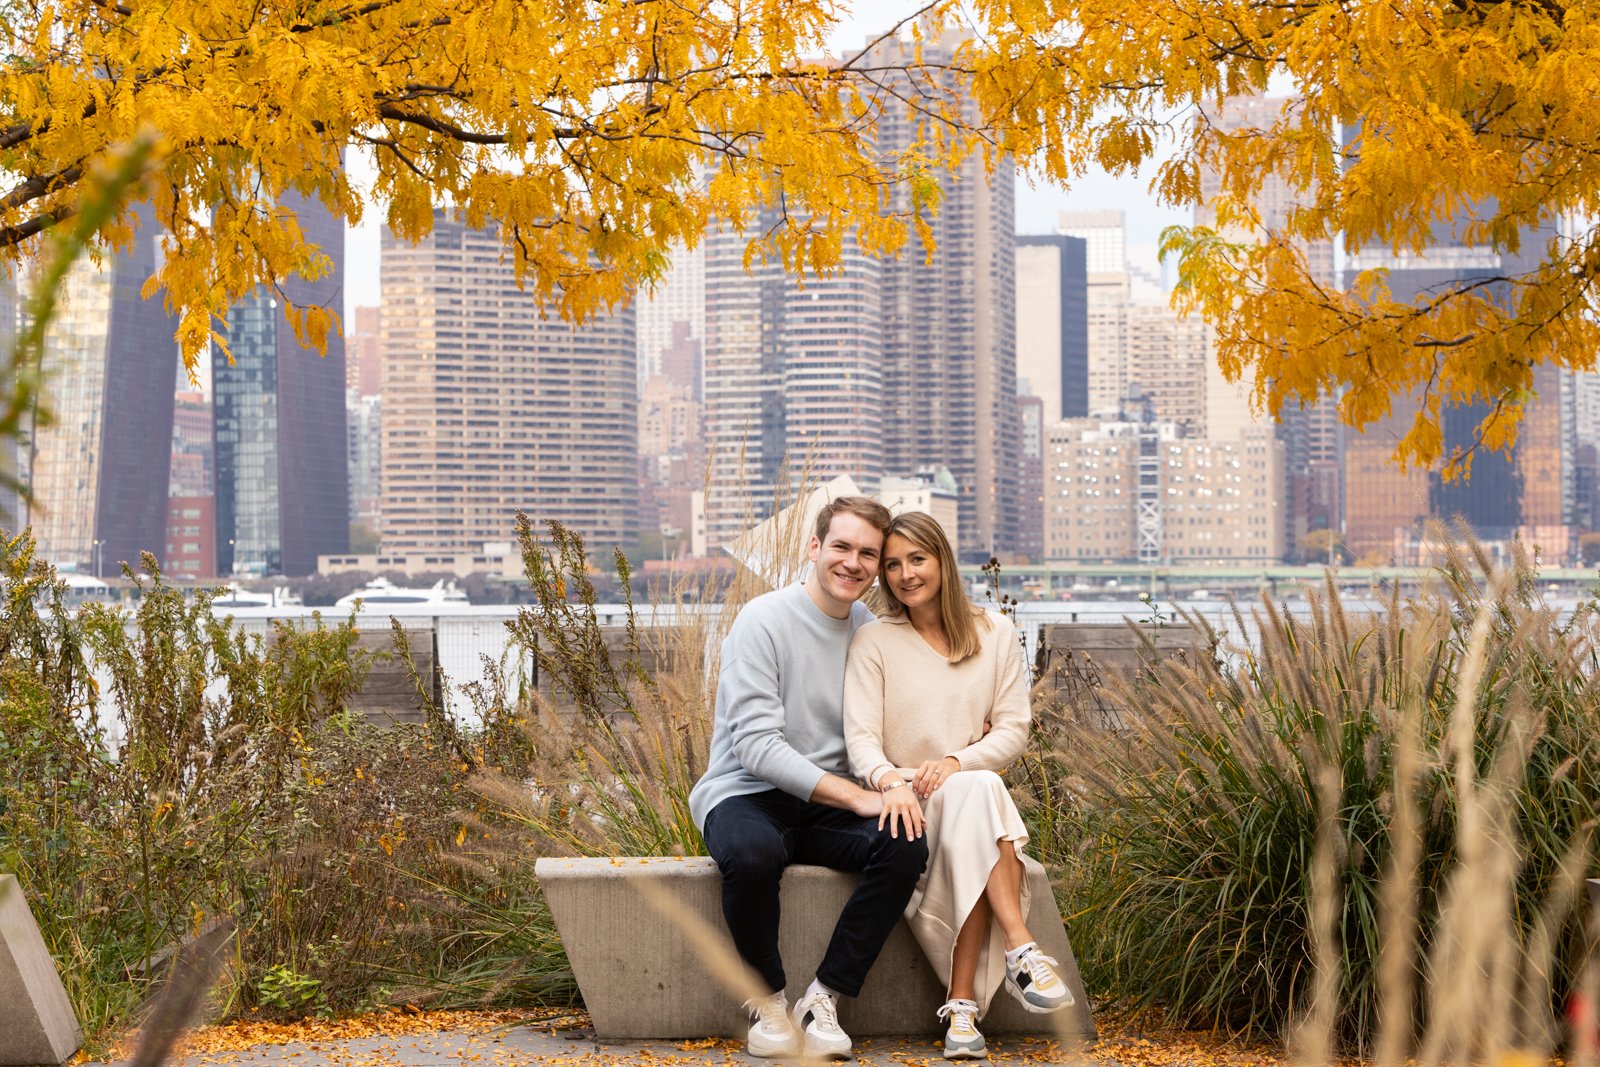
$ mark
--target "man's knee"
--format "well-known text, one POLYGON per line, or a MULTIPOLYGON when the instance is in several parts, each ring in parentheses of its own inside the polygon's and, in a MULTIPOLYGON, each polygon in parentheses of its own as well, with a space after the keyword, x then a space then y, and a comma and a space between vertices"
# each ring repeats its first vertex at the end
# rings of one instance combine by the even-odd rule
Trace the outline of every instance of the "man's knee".
POLYGON ((715 858, 725 881, 753 884, 779 881, 788 862, 788 856, 780 836, 761 834, 745 838, 715 858))

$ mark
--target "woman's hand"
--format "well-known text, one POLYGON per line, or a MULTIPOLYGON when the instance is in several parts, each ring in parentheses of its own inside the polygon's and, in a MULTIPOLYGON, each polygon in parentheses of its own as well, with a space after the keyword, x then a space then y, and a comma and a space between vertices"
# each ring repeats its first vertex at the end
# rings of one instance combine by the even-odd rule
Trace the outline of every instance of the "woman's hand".
POLYGON ((925 761, 917 771, 912 782, 912 787, 919 796, 926 799, 951 775, 960 770, 960 762, 954 756, 946 756, 941 759, 925 761))
POLYGON ((890 782, 891 787, 882 789, 883 808, 879 818, 879 830, 888 825, 892 837, 898 837, 898 827, 904 827, 907 840, 914 840, 924 835, 924 814, 913 789, 902 782, 898 786, 890 782))

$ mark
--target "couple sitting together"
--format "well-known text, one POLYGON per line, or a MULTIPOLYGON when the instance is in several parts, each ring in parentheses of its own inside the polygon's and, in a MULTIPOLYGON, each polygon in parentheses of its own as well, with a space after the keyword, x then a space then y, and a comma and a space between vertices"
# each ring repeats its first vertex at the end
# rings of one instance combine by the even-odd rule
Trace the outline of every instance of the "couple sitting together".
POLYGON ((955 1060, 987 1056, 977 1024, 1001 982, 1027 1011, 1050 1013, 1074 1000, 1025 925, 1028 897, 1020 853, 1028 834, 997 772, 1022 754, 1030 728, 1029 684, 1015 627, 1004 616, 975 607, 965 597, 950 545, 935 519, 919 512, 892 518, 885 507, 864 497, 840 497, 822 507, 807 551, 815 568, 804 583, 765 594, 742 608, 723 645, 708 771, 691 792, 691 810, 723 878, 723 911, 736 949, 768 992, 750 1005, 749 1053, 759 1057, 848 1057, 853 1046, 836 1019, 837 997, 856 995, 896 922, 903 914, 946 987, 944 1056, 955 1060), (791 862, 863 872, 837 923, 815 978, 789 1013, 779 947, 780 879, 791 862), (859 600, 879 577, 888 613, 877 621, 859 600))

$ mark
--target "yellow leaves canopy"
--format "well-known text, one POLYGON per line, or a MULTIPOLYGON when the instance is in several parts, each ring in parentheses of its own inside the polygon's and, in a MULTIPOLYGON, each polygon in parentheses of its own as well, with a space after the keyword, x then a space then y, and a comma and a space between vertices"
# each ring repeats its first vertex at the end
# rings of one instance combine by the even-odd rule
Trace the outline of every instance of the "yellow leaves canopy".
MULTIPOLYGON (((153 283, 182 315, 177 338, 192 363, 232 304, 259 284, 324 273, 328 263, 279 204, 288 190, 316 198, 352 223, 375 209, 402 239, 427 234, 437 205, 459 209, 470 224, 497 227, 524 282, 574 317, 623 298, 661 273, 673 241, 695 242, 709 224, 740 224, 759 208, 779 206, 783 223, 758 241, 757 254, 780 256, 792 269, 826 270, 837 263, 840 234, 854 229, 865 248, 884 253, 899 247, 918 200, 897 211, 891 198, 899 164, 873 149, 873 83, 887 76, 811 59, 835 14, 828 0, 727 0, 703 5, 654 0, 57 0, 0 7, 11 58, 0 66, 0 166, 12 182, 0 200, 0 248, 21 257, 36 235, 78 210, 85 182, 126 144, 153 135, 158 146, 139 196, 152 200, 165 233, 165 257, 153 283), (377 170, 369 188, 355 188, 345 163, 352 149, 370 152, 377 170)), ((289 319, 306 342, 318 343, 334 325, 325 309, 296 309, 283 300, 289 319)), ((934 110, 957 106, 954 96, 931 85, 920 94, 934 110)), ((113 246, 129 236, 124 215, 100 231, 113 246)), ((945 140, 942 159, 961 155, 973 141, 966 135, 945 140)))
POLYGON ((1222 368, 1253 383, 1258 402, 1271 411, 1337 394, 1345 421, 1360 427, 1389 413, 1396 396, 1416 400, 1421 412, 1396 451, 1403 462, 1463 467, 1471 452, 1444 454, 1438 419, 1444 406, 1481 405, 1480 443, 1508 447, 1532 390, 1535 364, 1591 368, 1597 345, 1594 281, 1600 268, 1600 237, 1592 224, 1600 182, 1600 5, 1588 0, 1289 0, 1203 0, 1199 3, 1099 0, 1047 3, 1014 19, 992 5, 980 89, 989 108, 1009 106, 1015 118, 1010 145, 1056 177, 1071 178, 1089 161, 1129 171, 1151 157, 1155 133, 1172 134, 1173 147, 1154 184, 1167 203, 1201 206, 1200 173, 1216 175, 1215 226, 1173 230, 1164 245, 1179 256, 1179 301, 1213 322, 1222 368), (1219 119, 1219 104, 1230 96, 1270 92, 1293 100, 1274 120, 1239 129, 1219 119), (1434 277, 1421 293, 1390 291, 1391 271, 1432 247, 1428 268, 1458 266, 1455 278, 1434 277), (1319 240, 1343 246, 1354 283, 1341 291, 1308 265, 1305 249, 1319 240), (1274 229, 1264 227, 1257 194, 1274 177, 1296 191, 1298 204, 1274 229))
MULTIPOLYGON (((782 224, 756 237, 752 256, 775 255, 796 272, 834 268, 846 230, 870 253, 893 253, 939 197, 934 175, 971 152, 1012 157, 1038 175, 1068 182, 1091 164, 1128 172, 1161 153, 1156 192, 1172 205, 1199 205, 1203 173, 1217 176, 1216 225, 1168 235, 1180 267, 1180 299, 1213 322, 1222 366, 1251 381, 1268 410, 1335 391, 1352 424, 1382 417, 1397 394, 1419 398, 1422 414, 1398 453, 1416 463, 1440 459, 1440 405, 1486 403, 1485 443, 1509 443, 1538 362, 1587 368, 1598 345, 1592 281, 1600 271, 1600 240, 1590 222, 1600 181, 1600 0, 1199 0, 973 0, 929 5, 905 46, 872 48, 841 61, 818 59, 841 11, 828 0, 202 0, 26 0, 0 8, 10 58, 0 65, 0 247, 23 256, 34 236, 79 208, 83 182, 126 144, 153 130, 158 142, 144 190, 169 234, 157 285, 182 315, 179 340, 192 361, 232 302, 259 284, 327 269, 279 201, 287 189, 317 198, 350 222, 375 209, 402 239, 426 234, 436 205, 459 208, 471 224, 496 226, 525 281, 571 316, 623 298, 660 275, 672 244, 779 206, 782 224), (1389 292, 1387 267, 1440 243, 1475 247, 1492 266, 1413 298, 1389 292), (1274 121, 1243 130, 1215 121, 1218 100, 1272 89, 1295 99, 1274 121), (1361 273, 1345 291, 1309 269, 1304 250, 1315 241, 1340 241, 1361 273), (926 135, 898 159, 876 150, 873 124, 889 113, 910 114, 926 135), (1266 231, 1254 205, 1263 181, 1275 176, 1302 194, 1284 224, 1266 231), (354 188, 345 161, 351 149, 371 152, 377 171, 370 188, 354 188), (960 48, 921 50, 945 26, 960 48)), ((313 342, 336 325, 324 310, 290 309, 291 321, 313 342)), ((111 242, 127 237, 125 220, 101 228, 111 242)))

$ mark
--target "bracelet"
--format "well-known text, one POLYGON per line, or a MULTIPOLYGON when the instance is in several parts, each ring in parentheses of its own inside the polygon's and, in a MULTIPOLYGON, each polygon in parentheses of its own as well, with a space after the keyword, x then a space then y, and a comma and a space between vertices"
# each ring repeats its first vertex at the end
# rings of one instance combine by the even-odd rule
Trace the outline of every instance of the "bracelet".
POLYGON ((885 793, 897 788, 908 787, 910 783, 903 781, 884 787, 880 787, 880 792, 885 793))

